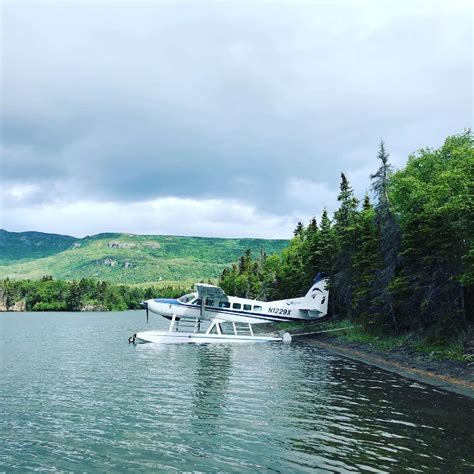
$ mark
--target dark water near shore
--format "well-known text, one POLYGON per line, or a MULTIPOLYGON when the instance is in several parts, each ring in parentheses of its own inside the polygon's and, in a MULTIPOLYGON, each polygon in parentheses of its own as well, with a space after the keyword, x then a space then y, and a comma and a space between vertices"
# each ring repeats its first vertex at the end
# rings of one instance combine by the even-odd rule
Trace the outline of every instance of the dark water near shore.
MULTIPOLYGON (((346 472, 434 472, 474 472, 474 402, 335 355, 302 343, 211 346, 174 345, 157 347, 128 345, 127 337, 144 326, 144 312, 119 313, 30 313, 0 314, 0 365, 2 377, 0 388, 0 470, 143 471, 158 470, 207 471, 346 472)), ((164 322, 152 317, 152 328, 163 326, 164 322)))

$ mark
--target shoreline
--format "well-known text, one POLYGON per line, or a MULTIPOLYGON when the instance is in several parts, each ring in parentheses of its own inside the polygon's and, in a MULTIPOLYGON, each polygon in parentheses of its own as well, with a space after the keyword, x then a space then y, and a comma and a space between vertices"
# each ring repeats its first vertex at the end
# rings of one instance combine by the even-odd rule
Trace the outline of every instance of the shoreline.
POLYGON ((311 344, 322 349, 331 351, 341 356, 383 369, 414 380, 454 393, 474 399, 474 366, 470 364, 448 360, 442 361, 427 359, 400 349, 389 351, 384 351, 373 348, 370 344, 344 341, 327 335, 309 336, 296 336, 295 340, 311 344))

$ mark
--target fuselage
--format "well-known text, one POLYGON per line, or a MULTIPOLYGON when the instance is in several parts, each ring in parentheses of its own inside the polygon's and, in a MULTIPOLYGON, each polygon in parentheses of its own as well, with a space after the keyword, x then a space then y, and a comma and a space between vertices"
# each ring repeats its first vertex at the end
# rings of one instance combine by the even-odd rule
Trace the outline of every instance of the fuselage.
POLYGON ((159 298, 146 301, 149 311, 170 318, 174 315, 178 317, 192 317, 204 319, 215 319, 232 322, 237 322, 256 324, 261 324, 282 321, 301 321, 315 318, 318 312, 309 315, 307 310, 298 309, 301 298, 286 300, 267 302, 230 296, 224 301, 211 298, 207 298, 202 308, 202 302, 196 293, 191 293, 176 299, 163 299, 159 298))

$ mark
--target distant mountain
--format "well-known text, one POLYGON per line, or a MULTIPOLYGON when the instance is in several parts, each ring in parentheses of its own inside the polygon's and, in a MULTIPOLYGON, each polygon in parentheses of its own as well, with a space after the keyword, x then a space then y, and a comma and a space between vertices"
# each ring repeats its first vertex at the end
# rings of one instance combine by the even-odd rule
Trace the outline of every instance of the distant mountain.
POLYGON ((9 232, 0 228, 0 265, 20 260, 40 258, 55 254, 68 249, 79 239, 74 237, 64 235, 43 233, 34 231, 17 233, 18 232, 9 232))
POLYGON ((69 236, 36 232, 26 232, 18 233, 0 230, 0 278, 27 279, 38 279, 45 275, 51 275, 56 279, 71 279, 91 278, 119 283, 138 284, 157 282, 185 282, 218 277, 224 267, 236 261, 249 248, 255 256, 261 251, 271 254, 279 251, 286 247, 288 240, 249 239, 235 239, 125 234, 107 233, 90 236, 80 239, 69 236))

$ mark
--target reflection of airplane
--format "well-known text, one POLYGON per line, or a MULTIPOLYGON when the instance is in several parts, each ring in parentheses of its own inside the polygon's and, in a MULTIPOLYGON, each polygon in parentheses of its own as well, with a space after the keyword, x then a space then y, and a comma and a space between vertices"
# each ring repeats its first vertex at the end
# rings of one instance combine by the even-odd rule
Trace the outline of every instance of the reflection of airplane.
POLYGON ((286 321, 301 322, 320 319, 327 314, 328 299, 327 280, 319 273, 305 297, 267 302, 228 296, 220 287, 206 284, 196 284, 196 292, 184 295, 178 299, 151 299, 144 302, 147 312, 147 322, 149 310, 171 320, 169 331, 148 331, 135 334, 129 339, 130 342, 187 343, 231 342, 240 342, 291 341, 291 336, 287 333, 276 336, 257 336, 253 334, 252 325, 286 321), (211 323, 205 331, 201 331, 201 324, 204 320, 211 323))

